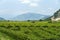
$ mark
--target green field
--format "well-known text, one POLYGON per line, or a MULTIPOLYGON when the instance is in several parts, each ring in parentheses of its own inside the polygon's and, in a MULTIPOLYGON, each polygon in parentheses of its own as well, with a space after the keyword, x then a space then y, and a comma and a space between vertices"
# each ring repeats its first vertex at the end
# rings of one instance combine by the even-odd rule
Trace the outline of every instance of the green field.
POLYGON ((24 21, 20 22, 15 21, 17 22, 15 22, 11 21, 13 22, 9 21, 11 22, 7 21, 9 22, 5 21, 1 21, 3 22, 0 22, 0 40, 60 40, 60 23, 58 22, 54 23, 56 22, 52 23, 50 23, 46 21, 47 22, 42 22, 44 21, 40 22, 39 21, 33 22, 34 21, 30 22, 26 22, 28 21, 22 22, 24 21))

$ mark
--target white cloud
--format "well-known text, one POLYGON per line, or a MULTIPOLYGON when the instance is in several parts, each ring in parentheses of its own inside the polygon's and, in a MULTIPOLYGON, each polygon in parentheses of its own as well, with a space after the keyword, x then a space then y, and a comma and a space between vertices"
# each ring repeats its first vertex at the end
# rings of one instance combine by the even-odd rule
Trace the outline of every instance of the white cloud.
POLYGON ((38 2, 42 0, 40 0, 32 0, 32 2, 38 2))
POLYGON ((33 7, 37 7, 38 6, 38 2, 41 0, 19 0, 21 3, 26 4, 29 6, 33 7))
POLYGON ((22 3, 26 3, 24 4, 30 3, 30 0, 18 0, 22 3))
POLYGON ((37 7, 39 5, 36 3, 29 3, 31 4, 29 6, 33 7, 37 7))

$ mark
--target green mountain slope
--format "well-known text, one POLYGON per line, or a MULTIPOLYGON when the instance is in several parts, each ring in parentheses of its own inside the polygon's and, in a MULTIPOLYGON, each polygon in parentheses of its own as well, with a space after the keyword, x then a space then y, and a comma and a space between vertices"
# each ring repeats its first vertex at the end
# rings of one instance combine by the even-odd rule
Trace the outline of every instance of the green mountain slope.
POLYGON ((12 38, 5 34, 0 32, 0 40, 14 40, 12 38))
MULTIPOLYGON (((12 39, 12 40, 60 40, 60 23, 36 22, 35 23, 32 23, 32 22, 0 22, 0 33, 3 33, 3 35, 7 36, 5 39, 7 39, 7 40, 9 39, 9 40, 12 39)), ((2 36, 4 38, 4 36, 2 36)), ((2 34, 1 34, 2 35, 2 34)), ((1 38, 1 37, 0 38, 1 38)), ((4 39, 3 40, 4 40, 4 39)))

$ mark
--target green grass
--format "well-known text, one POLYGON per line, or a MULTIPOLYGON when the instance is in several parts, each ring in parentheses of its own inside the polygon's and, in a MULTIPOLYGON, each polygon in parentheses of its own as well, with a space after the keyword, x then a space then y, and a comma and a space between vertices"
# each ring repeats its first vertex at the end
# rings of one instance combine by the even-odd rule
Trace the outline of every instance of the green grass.
POLYGON ((9 36, 5 34, 0 32, 0 40, 15 40, 13 39, 9 36))
POLYGON ((29 21, 31 22, 24 21, 20 22, 15 21, 17 22, 9 21, 11 22, 3 21, 1 22, 0 23, 0 40, 6 40, 4 39, 9 40, 60 40, 60 23, 58 22, 54 23, 56 22, 52 23, 47 22, 49 21, 45 21, 39 22, 40 21, 33 22, 29 21))

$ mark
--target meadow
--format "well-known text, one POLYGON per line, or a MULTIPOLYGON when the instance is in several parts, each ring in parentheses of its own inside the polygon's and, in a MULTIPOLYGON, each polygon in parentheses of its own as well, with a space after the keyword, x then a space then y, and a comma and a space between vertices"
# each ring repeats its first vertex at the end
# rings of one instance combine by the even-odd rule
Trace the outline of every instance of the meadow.
POLYGON ((60 40, 60 22, 53 22, 53 23, 46 21, 0 21, 0 40, 60 40))

